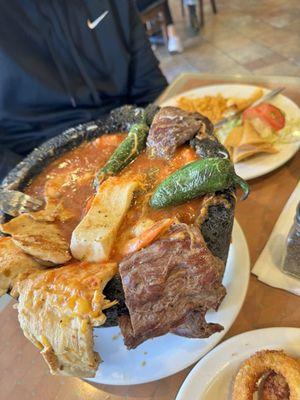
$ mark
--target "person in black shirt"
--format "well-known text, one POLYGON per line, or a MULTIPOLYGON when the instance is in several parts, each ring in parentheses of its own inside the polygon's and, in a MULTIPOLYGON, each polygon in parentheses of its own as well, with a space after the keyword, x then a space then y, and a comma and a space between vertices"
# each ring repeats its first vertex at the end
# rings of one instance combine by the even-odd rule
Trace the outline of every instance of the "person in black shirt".
POLYGON ((57 135, 69 127, 98 118, 109 113, 113 108, 126 104, 134 104, 142 106, 154 101, 166 86, 167 82, 159 68, 158 62, 153 53, 133 0, 11 0, 0 2, 0 180, 9 169, 34 148, 46 140, 57 135))

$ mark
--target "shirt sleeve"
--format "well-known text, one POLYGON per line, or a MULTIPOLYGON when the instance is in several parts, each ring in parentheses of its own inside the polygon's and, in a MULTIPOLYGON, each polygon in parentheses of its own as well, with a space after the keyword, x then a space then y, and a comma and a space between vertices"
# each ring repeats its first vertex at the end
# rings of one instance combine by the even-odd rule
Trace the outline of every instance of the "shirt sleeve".
POLYGON ((144 27, 141 21, 134 1, 130 0, 130 28, 131 36, 130 45, 131 57, 129 73, 129 85, 130 89, 129 92, 130 102, 137 105, 142 106, 154 101, 167 86, 168 84, 166 79, 159 68, 159 63, 152 50, 144 27))

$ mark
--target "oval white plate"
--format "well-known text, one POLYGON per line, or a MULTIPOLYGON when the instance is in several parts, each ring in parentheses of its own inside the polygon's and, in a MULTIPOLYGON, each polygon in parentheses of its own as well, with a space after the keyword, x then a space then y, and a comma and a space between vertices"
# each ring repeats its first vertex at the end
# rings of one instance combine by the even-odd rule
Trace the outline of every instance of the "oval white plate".
POLYGON ((258 351, 264 349, 281 349, 293 357, 300 358, 300 328, 283 328, 270 328, 257 330, 246 332, 231 338, 219 345, 201 360, 190 373, 186 379, 177 395, 176 400, 230 400, 231 396, 232 386, 234 378, 242 362, 258 351))
MULTIPOLYGON (((284 164, 295 155, 299 148, 299 143, 291 143, 277 146, 279 152, 274 154, 260 154, 235 164, 235 170, 243 179, 248 180, 264 175, 276 169, 284 164)), ((183 96, 192 98, 197 97, 202 97, 206 95, 217 95, 218 93, 226 97, 235 97, 246 98, 250 96, 257 87, 257 86, 237 84, 225 84, 219 85, 204 86, 187 91, 164 102, 159 106, 176 106, 178 98, 183 96)), ((279 95, 270 102, 285 112, 287 120, 298 118, 300 118, 300 109, 292 100, 283 95, 279 95)), ((262 88, 266 94, 270 90, 268 89, 262 88)))
POLYGON ((227 293, 218 311, 207 313, 207 321, 219 323, 223 325, 225 329, 221 332, 213 335, 207 339, 189 339, 170 334, 146 341, 137 348, 129 351, 125 347, 118 327, 108 328, 99 328, 94 330, 95 340, 95 349, 100 355, 103 361, 100 365, 95 378, 88 380, 99 383, 114 385, 128 385, 145 383, 166 377, 184 369, 197 361, 219 342, 231 326, 238 314, 245 298, 249 280, 250 263, 247 243, 239 224, 235 221, 230 249, 223 283, 227 289, 227 293))

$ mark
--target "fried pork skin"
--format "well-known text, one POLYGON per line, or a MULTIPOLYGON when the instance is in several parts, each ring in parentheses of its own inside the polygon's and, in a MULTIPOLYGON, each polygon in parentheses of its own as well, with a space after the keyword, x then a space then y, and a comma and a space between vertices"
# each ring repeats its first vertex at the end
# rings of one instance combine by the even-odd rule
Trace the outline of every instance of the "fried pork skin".
POLYGON ((16 291, 19 295, 19 302, 17 307, 20 325, 25 335, 40 351, 48 365, 52 374, 59 375, 68 375, 82 377, 93 377, 97 370, 100 360, 99 354, 93 351, 93 327, 102 325, 106 318, 103 311, 117 302, 107 300, 103 294, 103 290, 108 281, 117 273, 117 265, 113 263, 76 263, 62 267, 37 273, 24 280, 16 285, 16 291))
POLYGON ((12 238, 8 237, 2 237, 0 240, 0 296, 4 295, 9 291, 11 291, 10 294, 15 297, 13 289, 14 285, 18 282, 27 278, 31 274, 43 268, 38 262, 31 257, 25 253, 17 246, 13 242, 12 238))

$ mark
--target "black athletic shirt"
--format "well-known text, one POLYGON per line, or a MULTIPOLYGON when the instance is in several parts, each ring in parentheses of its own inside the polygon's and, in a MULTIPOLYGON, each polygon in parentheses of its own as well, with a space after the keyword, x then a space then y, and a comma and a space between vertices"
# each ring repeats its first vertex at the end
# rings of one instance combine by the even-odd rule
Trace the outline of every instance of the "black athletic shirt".
POLYGON ((9 159, 12 152, 23 156, 45 140, 58 134, 68 127, 100 117, 116 107, 125 104, 144 105, 154 100, 167 85, 166 81, 159 68, 157 60, 152 51, 133 1, 127 0, 4 0, 0 2, 0 157, 9 159), (87 20, 93 21, 106 10, 110 12, 92 31, 87 25, 87 20))

